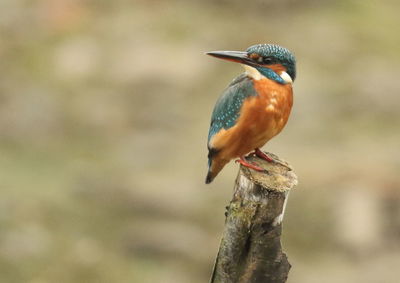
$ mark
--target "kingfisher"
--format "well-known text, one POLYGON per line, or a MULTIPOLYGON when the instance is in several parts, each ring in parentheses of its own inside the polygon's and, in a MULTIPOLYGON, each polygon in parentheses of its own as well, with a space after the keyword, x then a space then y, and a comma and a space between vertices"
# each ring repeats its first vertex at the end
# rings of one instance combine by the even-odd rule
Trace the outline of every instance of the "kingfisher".
POLYGON ((288 120, 293 103, 293 94, 292 85, 296 77, 296 60, 293 54, 287 49, 281 46, 273 44, 258 44, 249 47, 246 51, 214 51, 205 53, 217 58, 239 63, 244 67, 245 71, 231 82, 216 102, 211 118, 211 122, 208 137, 208 172, 206 178, 206 184, 211 183, 224 166, 233 159, 238 158, 237 162, 256 171, 265 171, 261 167, 246 160, 246 154, 254 154, 269 162, 274 162, 272 158, 260 150, 268 141, 281 132, 288 120))

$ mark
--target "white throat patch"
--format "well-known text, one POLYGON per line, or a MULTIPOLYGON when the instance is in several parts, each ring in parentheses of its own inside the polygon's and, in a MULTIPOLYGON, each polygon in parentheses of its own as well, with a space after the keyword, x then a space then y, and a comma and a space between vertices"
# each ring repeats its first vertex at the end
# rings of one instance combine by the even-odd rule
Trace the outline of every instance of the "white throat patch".
POLYGON ((263 78, 265 78, 257 69, 248 65, 242 64, 245 70, 247 75, 251 78, 255 80, 259 80, 263 78))
MULTIPOLYGON (((242 64, 245 70, 247 75, 251 78, 255 80, 259 80, 267 77, 263 76, 257 69, 248 65, 242 64)), ((287 72, 283 71, 278 75, 287 83, 293 83, 293 81, 289 74, 287 72)))

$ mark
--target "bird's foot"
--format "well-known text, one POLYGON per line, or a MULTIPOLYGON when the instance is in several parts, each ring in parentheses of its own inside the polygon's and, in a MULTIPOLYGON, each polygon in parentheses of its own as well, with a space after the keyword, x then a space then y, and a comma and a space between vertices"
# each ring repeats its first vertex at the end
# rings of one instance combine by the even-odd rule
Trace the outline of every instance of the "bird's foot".
POLYGON ((272 158, 258 148, 256 148, 254 152, 250 153, 250 155, 256 156, 270 163, 273 163, 278 164, 289 169, 290 170, 292 170, 293 169, 286 164, 278 160, 272 158))
POLYGON ((255 155, 260 158, 268 162, 275 162, 275 160, 270 157, 265 153, 258 148, 256 148, 254 152, 255 155))
POLYGON ((261 172, 265 172, 266 170, 259 166, 248 162, 249 161, 246 161, 244 157, 242 157, 234 162, 239 163, 244 166, 248 168, 250 168, 256 171, 261 172))

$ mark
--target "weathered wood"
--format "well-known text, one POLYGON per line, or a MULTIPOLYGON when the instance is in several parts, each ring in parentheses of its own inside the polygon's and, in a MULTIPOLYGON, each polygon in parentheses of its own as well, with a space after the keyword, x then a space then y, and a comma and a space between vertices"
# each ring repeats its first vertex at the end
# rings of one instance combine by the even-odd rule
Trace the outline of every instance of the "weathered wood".
POLYGON ((210 282, 215 283, 219 282, 228 283, 254 282, 279 283, 286 282, 290 267, 286 254, 283 253, 280 239, 284 212, 290 189, 297 185, 297 177, 288 164, 269 152, 269 156, 274 158, 277 162, 269 163, 256 157, 249 158, 250 161, 257 164, 266 170, 265 174, 241 166, 235 184, 233 197, 227 209, 223 235, 210 282))

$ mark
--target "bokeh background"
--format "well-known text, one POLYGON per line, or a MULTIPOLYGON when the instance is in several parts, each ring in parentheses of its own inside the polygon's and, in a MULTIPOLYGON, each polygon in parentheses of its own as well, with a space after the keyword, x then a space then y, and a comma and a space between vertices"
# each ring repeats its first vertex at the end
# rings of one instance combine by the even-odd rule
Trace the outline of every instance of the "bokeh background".
POLYGON ((211 111, 216 99, 228 83, 242 71, 240 66, 205 56, 204 52, 212 50, 243 50, 256 43, 276 43, 288 47, 296 54, 298 62, 294 109, 286 129, 264 148, 290 161, 299 177, 299 186, 291 192, 284 223, 283 244, 293 266, 288 283, 334 282, 399 283, 400 249, 400 110, 400 22, 398 1, 364 1, 350 0, 328 1, 304 0, 259 1, 101 0, 1 0, 0 9, 0 282, 208 282, 224 222, 224 207, 230 201, 237 165, 231 163, 209 187, 204 184, 206 169, 206 139, 211 111))

